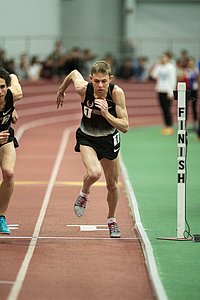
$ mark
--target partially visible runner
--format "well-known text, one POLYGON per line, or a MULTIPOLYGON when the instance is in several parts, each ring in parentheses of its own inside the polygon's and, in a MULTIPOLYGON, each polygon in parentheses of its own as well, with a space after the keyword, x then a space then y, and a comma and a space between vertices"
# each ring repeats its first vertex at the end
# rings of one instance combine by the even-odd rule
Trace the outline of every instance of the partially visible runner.
POLYGON ((7 225, 5 216, 14 188, 14 170, 16 158, 16 153, 15 149, 18 145, 16 138, 14 136, 14 131, 12 127, 11 128, 11 123, 16 123, 18 117, 14 106, 14 102, 22 98, 22 91, 21 86, 16 75, 14 74, 10 74, 4 69, 0 67, 0 166, 2 173, 2 182, 0 186, 0 234, 10 234, 10 230, 7 225))
POLYGON ((115 217, 115 213, 119 196, 119 189, 118 185, 119 173, 119 160, 118 155, 120 148, 120 135, 119 131, 126 133, 129 127, 128 116, 126 108, 125 97, 123 90, 119 87, 111 82, 113 78, 110 65, 104 61, 98 61, 92 66, 90 76, 91 82, 86 81, 78 71, 74 70, 66 76, 59 88, 57 94, 57 108, 62 107, 66 90, 72 82, 76 91, 80 96, 82 107, 82 117, 80 125, 76 132, 76 142, 75 151, 81 153, 82 161, 86 169, 86 173, 83 179, 83 186, 74 205, 74 211, 78 217, 83 216, 86 206, 91 187, 100 177, 103 169, 105 176, 107 188, 108 215, 107 219, 110 237, 115 238, 121 237, 121 233, 115 217))

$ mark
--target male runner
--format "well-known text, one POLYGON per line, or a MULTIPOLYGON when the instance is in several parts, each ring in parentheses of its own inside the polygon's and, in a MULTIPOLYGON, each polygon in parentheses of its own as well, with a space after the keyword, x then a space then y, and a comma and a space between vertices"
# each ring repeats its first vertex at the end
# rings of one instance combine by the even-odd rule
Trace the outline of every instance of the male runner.
POLYGON ((18 80, 17 76, 13 74, 9 75, 9 73, 4 69, 0 67, 0 167, 2 172, 2 176, 3 180, 0 186, 0 234, 10 234, 10 230, 7 225, 5 216, 14 187, 14 168, 16 159, 16 155, 15 148, 18 146, 17 141, 14 136, 14 131, 11 126, 11 122, 16 122, 17 116, 14 105, 14 102, 22 98, 22 90, 18 80))
POLYGON ((119 131, 126 133, 129 127, 127 109, 126 111, 125 96, 123 90, 116 85, 111 83, 113 78, 110 65, 104 61, 98 61, 92 66, 90 78, 91 82, 86 81, 78 71, 74 70, 66 76, 59 88, 57 94, 57 108, 63 105, 64 98, 66 90, 72 82, 76 91, 81 97, 82 111, 82 117, 80 126, 77 130, 76 135, 76 142, 75 151, 81 153, 83 163, 86 169, 86 173, 83 179, 83 185, 79 195, 74 205, 74 209, 77 216, 83 216, 90 191, 91 186, 100 178, 103 169, 105 176, 108 191, 107 195, 108 209, 108 214, 107 219, 110 237, 115 238, 122 237, 116 220, 115 213, 118 200, 118 190, 119 162, 118 155, 120 148, 120 136, 119 131))

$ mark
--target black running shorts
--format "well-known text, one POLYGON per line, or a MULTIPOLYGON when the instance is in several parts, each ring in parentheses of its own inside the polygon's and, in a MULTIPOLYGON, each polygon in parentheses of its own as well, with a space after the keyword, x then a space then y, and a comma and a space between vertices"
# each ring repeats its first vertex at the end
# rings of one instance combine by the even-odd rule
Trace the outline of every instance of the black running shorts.
POLYGON ((80 128, 78 128, 76 132, 76 143, 75 150, 76 152, 80 152, 80 145, 84 145, 88 146, 92 148, 96 151, 98 159, 100 160, 104 158, 111 160, 115 159, 118 155, 120 148, 120 134, 117 129, 113 134, 106 135, 108 136, 96 137, 90 136, 82 132, 80 128))

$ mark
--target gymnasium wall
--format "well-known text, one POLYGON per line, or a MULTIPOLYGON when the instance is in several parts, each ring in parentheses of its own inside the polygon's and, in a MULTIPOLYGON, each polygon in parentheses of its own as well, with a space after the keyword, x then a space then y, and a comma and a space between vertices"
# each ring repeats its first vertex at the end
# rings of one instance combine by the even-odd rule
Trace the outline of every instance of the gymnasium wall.
POLYGON ((121 47, 126 37, 126 33, 123 28, 127 18, 132 18, 132 22, 134 23, 132 35, 129 37, 133 43, 136 56, 143 55, 149 56, 151 60, 156 60, 162 51, 171 50, 177 57, 181 50, 186 48, 198 59, 200 56, 200 1, 160 0, 122 0, 99 0, 77 0, 67 1, 63 1, 62 18, 62 34, 66 43, 69 47, 75 44, 84 47, 88 46, 98 53, 109 51, 111 50, 120 57, 121 53, 121 47), (126 13, 126 5, 131 6, 134 10, 126 13))
POLYGON ((62 18, 61 16, 62 24, 62 34, 65 44, 69 48, 75 46, 79 46, 82 48, 91 48, 96 54, 101 56, 102 53, 109 52, 117 53, 119 50, 119 44, 121 39, 122 33, 122 6, 120 0, 100 0, 102 1, 94 0, 76 0, 68 1, 64 0, 62 3, 62 18))
POLYGON ((31 55, 35 53, 44 56, 52 50, 54 41, 60 34, 60 0, 6 0, 8 1, 0 0, 1 9, 0 26, 1 29, 0 34, 0 48, 6 49, 8 57, 18 57, 19 54, 26 52, 31 55))
POLYGON ((134 47, 136 56, 141 55, 146 55, 153 61, 159 56, 162 51, 171 50, 177 57, 181 49, 185 48, 189 50, 198 60, 200 56, 200 22, 199 18, 200 14, 200 1, 142 0, 42 0, 0 0, 2 11, 0 21, 0 48, 5 48, 8 56, 18 57, 20 53, 26 52, 30 55, 37 54, 43 58, 49 54, 52 50, 56 40, 62 38, 65 48, 68 50, 74 46, 82 48, 91 48, 97 55, 102 56, 107 52, 111 52, 119 58, 122 54, 121 50, 123 43, 127 37, 124 25, 128 17, 134 23, 133 30, 129 35, 134 47), (125 12, 125 6, 127 3, 133 5, 133 11, 125 12))
POLYGON ((135 36, 137 54, 147 55, 155 60, 162 51, 171 50, 177 57, 182 49, 188 49, 190 53, 198 59, 200 58, 200 1, 150 1, 142 1, 137 5, 135 19, 136 17, 134 37, 135 36))

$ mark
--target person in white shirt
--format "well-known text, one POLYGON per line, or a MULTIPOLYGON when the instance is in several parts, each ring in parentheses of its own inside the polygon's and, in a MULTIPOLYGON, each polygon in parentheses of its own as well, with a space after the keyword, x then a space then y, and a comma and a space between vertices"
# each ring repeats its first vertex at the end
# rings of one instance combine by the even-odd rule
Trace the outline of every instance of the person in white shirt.
POLYGON ((164 135, 170 135, 174 133, 173 124, 173 120, 171 110, 171 106, 173 98, 173 92, 176 88, 177 78, 177 74, 175 65, 171 62, 169 56, 165 53, 161 55, 160 60, 158 64, 156 64, 151 73, 152 78, 156 80, 155 90, 156 90, 158 97, 159 102, 163 116, 164 127, 161 132, 164 135))

